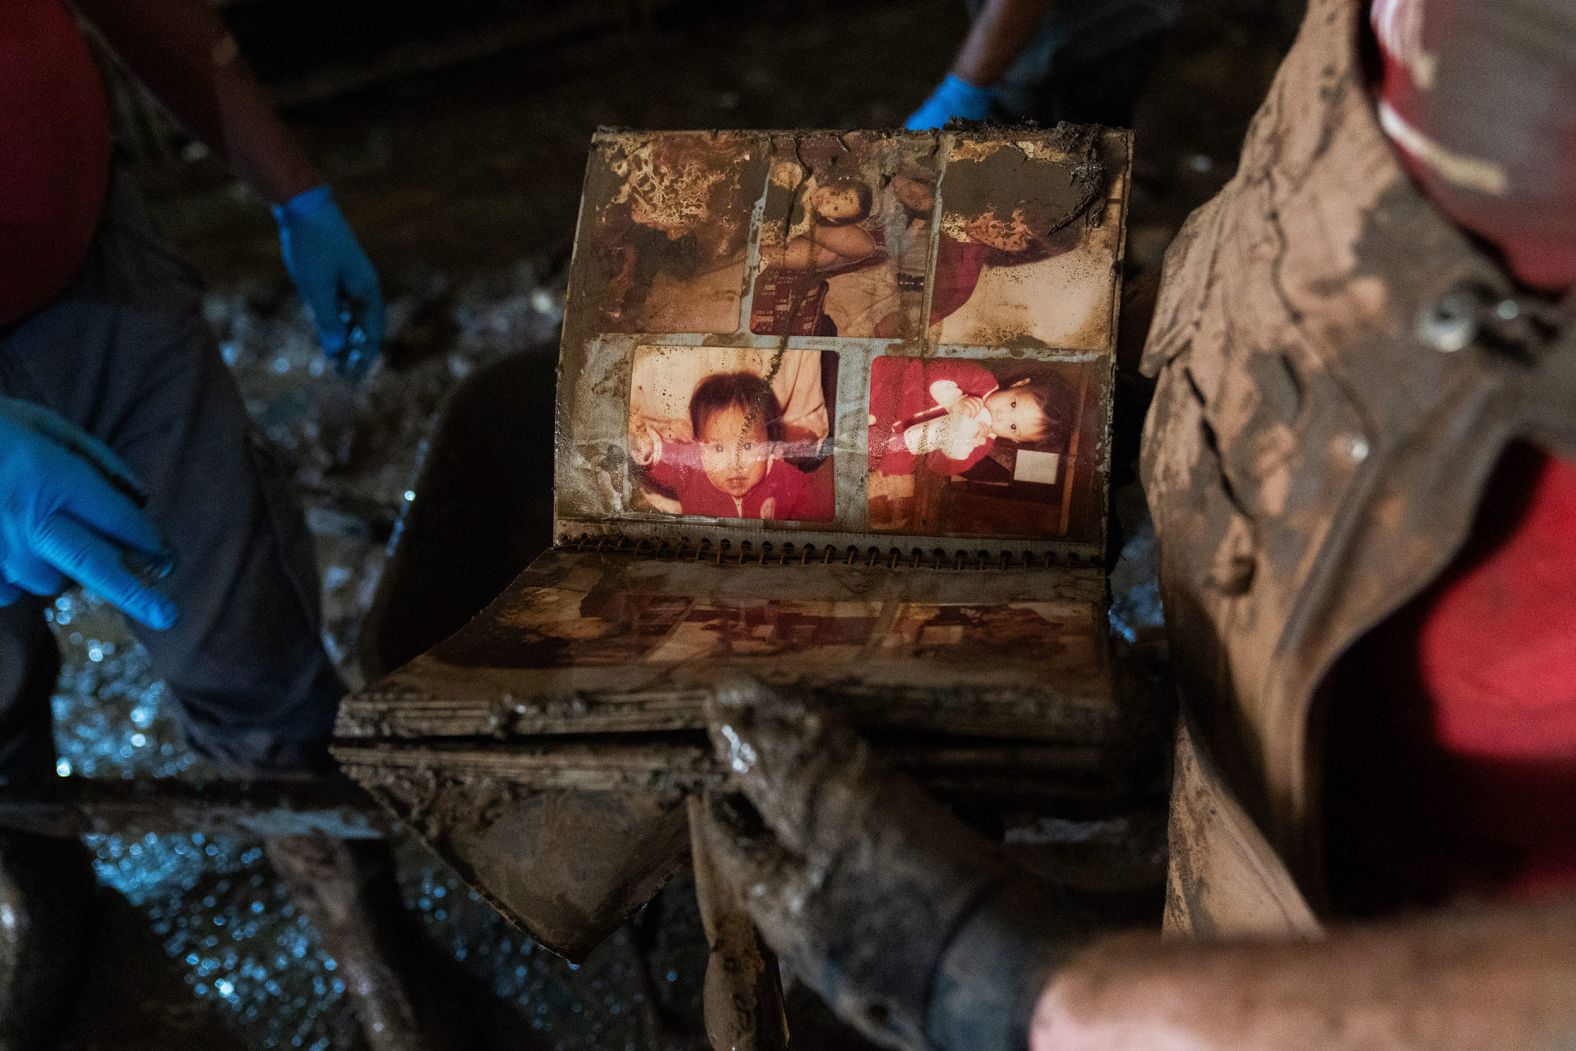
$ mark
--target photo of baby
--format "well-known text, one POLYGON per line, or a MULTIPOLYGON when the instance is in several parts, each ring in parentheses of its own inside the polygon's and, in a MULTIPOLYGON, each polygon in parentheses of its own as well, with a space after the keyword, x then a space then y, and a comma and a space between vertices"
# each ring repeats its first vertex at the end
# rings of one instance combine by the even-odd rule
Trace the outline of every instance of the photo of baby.
POLYGON ((755 283, 749 330, 757 334, 780 335, 903 338, 918 333, 929 257, 936 182, 930 156, 923 142, 859 134, 840 137, 812 136, 775 142, 760 237, 759 268, 755 283))
POLYGON ((1109 344, 1117 278, 1112 266, 1120 236, 1119 221, 1103 219, 1113 196, 1126 190, 1118 176, 1107 176, 1098 139, 1053 145, 1047 135, 1018 141, 959 141, 949 158, 940 191, 942 210, 929 322, 931 335, 942 344, 978 346, 1036 346, 1082 350, 1104 350, 1109 344), (1040 171, 1026 176, 1025 166, 1040 171))
POLYGON ((828 352, 731 348, 643 346, 636 349, 629 419, 628 449, 640 499, 649 509, 670 515, 785 521, 829 521, 835 508, 829 404, 836 400, 836 356, 828 352))
POLYGON ((740 329, 746 253, 752 214, 767 175, 765 140, 755 135, 724 133, 672 133, 643 138, 625 136, 599 142, 588 170, 584 211, 577 246, 577 270, 587 275, 574 281, 569 309, 588 312, 599 332, 731 333, 740 329))
POLYGON ((1100 510, 1088 506, 1104 416, 1089 395, 1099 384, 1088 363, 881 356, 872 363, 868 444, 868 507, 871 529, 883 531, 1083 539, 1083 530, 1100 510))

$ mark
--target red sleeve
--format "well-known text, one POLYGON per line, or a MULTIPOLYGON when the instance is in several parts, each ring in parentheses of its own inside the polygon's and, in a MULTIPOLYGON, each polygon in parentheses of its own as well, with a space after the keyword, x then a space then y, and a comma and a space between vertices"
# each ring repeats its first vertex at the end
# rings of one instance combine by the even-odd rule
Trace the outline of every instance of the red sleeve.
POLYGON ((927 409, 935 405, 930 399, 929 388, 937 382, 945 380, 953 382, 968 396, 983 397, 996 389, 999 385, 997 378, 987 369, 976 361, 964 359, 925 359, 922 385, 927 409))
POLYGON ((869 393, 871 422, 868 437, 869 469, 888 475, 907 475, 913 470, 913 457, 906 449, 890 450, 888 445, 899 424, 925 408, 924 359, 887 356, 876 359, 872 366, 869 393))
POLYGON ((641 467, 645 478, 657 485, 677 493, 682 486, 685 473, 699 466, 699 451, 696 443, 663 440, 661 458, 641 467))

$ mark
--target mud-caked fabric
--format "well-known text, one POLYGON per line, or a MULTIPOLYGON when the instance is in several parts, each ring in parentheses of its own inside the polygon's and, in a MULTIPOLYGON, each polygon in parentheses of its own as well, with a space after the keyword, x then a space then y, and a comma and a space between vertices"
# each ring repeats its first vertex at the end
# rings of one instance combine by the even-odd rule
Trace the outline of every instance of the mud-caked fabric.
MULTIPOLYGON (((179 564, 163 584, 183 611, 175 627, 159 633, 130 625, 177 701, 181 725, 193 748, 235 774, 295 773, 327 765, 326 744, 343 687, 321 642, 319 585, 312 541, 285 472, 253 424, 202 314, 199 279, 155 234, 134 191, 118 178, 104 219, 79 273, 54 303, 0 332, 0 393, 46 405, 107 443, 130 465, 151 493, 148 511, 168 538, 179 564)), ((16 782, 53 768, 48 709, 59 659, 39 602, 26 599, 0 612, 0 779, 16 782)))
MULTIPOLYGON (((1047 126, 1064 121, 1124 127, 1132 124, 1133 112, 1160 57, 1163 46, 1181 16, 1181 0, 1108 0, 1098 3, 1052 4, 1031 40, 992 89, 997 98, 995 117, 1015 121, 1031 119, 1047 126)), ((969 0, 970 14, 977 18, 986 0, 969 0)))
MULTIPOLYGON (((1159 382, 1144 434, 1142 475, 1157 529, 1173 665, 1191 722, 1190 746, 1205 750, 1268 849, 1251 858, 1242 828, 1207 836, 1208 824, 1172 821, 1197 841, 1173 844, 1170 910, 1194 929, 1230 933, 1209 914, 1209 868, 1230 857, 1235 879, 1266 872, 1265 887, 1288 882, 1270 870, 1282 866, 1322 914, 1320 683, 1351 643, 1416 595, 1448 565, 1469 535, 1484 488, 1509 443, 1523 437, 1568 454, 1576 445, 1576 353, 1569 309, 1522 296, 1495 261, 1455 229, 1407 180, 1378 122, 1357 54, 1363 5, 1356 0, 1311 0, 1303 28, 1248 133, 1238 172, 1221 193, 1192 216, 1170 250, 1143 365, 1159 382)), ((1286 927, 1266 913, 1266 929, 1286 927)))

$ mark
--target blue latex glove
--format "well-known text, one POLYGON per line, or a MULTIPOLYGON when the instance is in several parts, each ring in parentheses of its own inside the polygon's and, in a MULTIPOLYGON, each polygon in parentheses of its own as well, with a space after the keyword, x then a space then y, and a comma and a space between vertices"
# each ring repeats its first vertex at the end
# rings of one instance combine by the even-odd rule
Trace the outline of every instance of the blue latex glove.
POLYGON ((312 313, 324 352, 339 374, 354 379, 365 373, 380 353, 385 323, 384 306, 377 273, 351 231, 327 186, 318 186, 272 208, 279 227, 283 263, 312 313))
POLYGON ((25 592, 41 596, 57 595, 73 579, 145 626, 160 630, 170 627, 179 615, 175 603, 152 588, 152 582, 173 572, 173 560, 155 524, 141 509, 147 494, 128 467, 108 447, 44 406, 0 396, 0 606, 11 605, 25 592))
POLYGON ((983 120, 989 116, 997 99, 996 92, 990 88, 977 86, 954 75, 949 74, 926 101, 909 117, 904 126, 907 130, 924 130, 942 128, 952 119, 983 120))

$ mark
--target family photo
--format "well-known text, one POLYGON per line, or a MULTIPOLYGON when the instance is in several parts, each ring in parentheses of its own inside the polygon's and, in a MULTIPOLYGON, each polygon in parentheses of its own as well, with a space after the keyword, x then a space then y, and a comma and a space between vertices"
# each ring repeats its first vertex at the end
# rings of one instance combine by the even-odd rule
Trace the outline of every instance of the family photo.
POLYGON ((935 200, 935 171, 930 149, 921 141, 854 133, 846 136, 780 137, 774 144, 759 245, 750 330, 759 335, 836 336, 863 338, 909 338, 920 333, 935 200))

